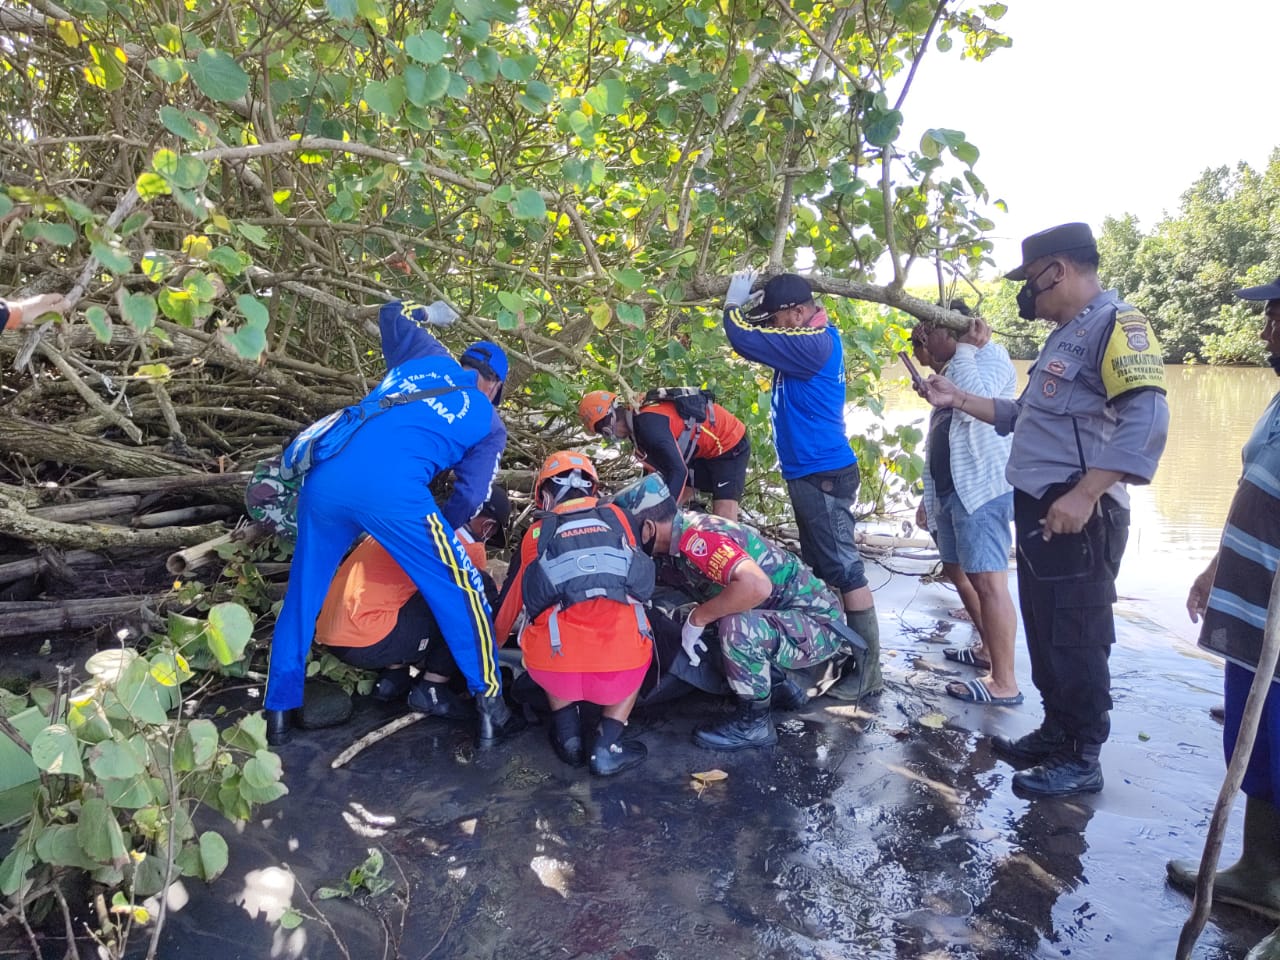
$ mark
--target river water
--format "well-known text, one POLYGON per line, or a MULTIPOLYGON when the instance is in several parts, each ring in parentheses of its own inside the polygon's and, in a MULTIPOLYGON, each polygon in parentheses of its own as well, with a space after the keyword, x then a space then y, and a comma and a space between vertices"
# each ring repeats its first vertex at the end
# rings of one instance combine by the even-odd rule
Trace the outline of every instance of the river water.
MULTIPOLYGON (((1188 621, 1183 604, 1191 581, 1216 551, 1221 530, 1240 472, 1240 450, 1280 382, 1269 368, 1170 366, 1166 368, 1171 421, 1169 441, 1152 485, 1131 487, 1133 518, 1129 544, 1118 584, 1121 595, 1150 602, 1151 617, 1182 638, 1194 641, 1197 628, 1188 621)), ((929 406, 910 389, 905 370, 898 364, 886 371, 887 388, 884 420, 887 425, 915 422, 924 427, 929 406)), ((855 430, 870 419, 866 414, 851 413, 851 428, 855 430)), ((1021 388, 1031 361, 1016 361, 1021 388)))

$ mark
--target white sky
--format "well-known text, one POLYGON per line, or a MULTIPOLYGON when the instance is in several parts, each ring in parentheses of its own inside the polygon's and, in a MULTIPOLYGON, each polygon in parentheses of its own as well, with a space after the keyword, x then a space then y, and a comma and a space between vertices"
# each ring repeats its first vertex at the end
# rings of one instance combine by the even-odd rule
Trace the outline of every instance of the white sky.
MULTIPOLYGON (((1014 43, 980 63, 959 60, 956 47, 947 55, 931 50, 922 61, 905 106, 903 146, 918 147, 920 133, 933 126, 960 129, 982 152, 975 169, 995 198, 1005 199, 1010 213, 993 210, 995 255, 1002 272, 1018 264, 1021 237, 1061 222, 1083 220, 1099 232, 1104 216, 1135 212, 1145 229, 1177 209, 1181 195, 1204 168, 1245 161, 1259 169, 1280 141, 1280 1, 1261 0, 1006 0, 1010 8, 1000 24, 1014 43)), ((913 282, 929 282, 932 270, 913 271, 913 282)))

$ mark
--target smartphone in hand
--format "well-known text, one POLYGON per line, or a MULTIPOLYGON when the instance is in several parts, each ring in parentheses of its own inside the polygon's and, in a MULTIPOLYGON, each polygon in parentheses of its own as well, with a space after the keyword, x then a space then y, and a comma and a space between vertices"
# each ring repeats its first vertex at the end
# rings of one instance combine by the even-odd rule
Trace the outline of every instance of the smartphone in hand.
POLYGON ((903 362, 912 380, 913 384, 917 390, 921 389, 923 385, 923 379, 918 369, 913 363, 910 357, 906 351, 898 351, 898 355, 903 362))

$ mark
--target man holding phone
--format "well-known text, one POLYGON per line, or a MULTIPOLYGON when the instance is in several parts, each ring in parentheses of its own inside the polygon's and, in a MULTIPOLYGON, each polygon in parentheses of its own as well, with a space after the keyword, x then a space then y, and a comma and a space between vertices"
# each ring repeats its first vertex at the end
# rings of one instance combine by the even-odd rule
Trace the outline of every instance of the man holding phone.
POLYGON ((1098 791, 1104 786, 1099 753, 1109 734, 1111 701, 1108 657, 1114 638, 1115 580, 1126 543, 1129 521, 1127 483, 1149 483, 1164 449, 1169 420, 1160 347, 1146 318, 1099 284, 1097 248, 1088 224, 1070 223, 1030 236, 1022 242, 1022 264, 1006 277, 1024 283, 1017 296, 1020 317, 1054 323, 1019 400, 979 397, 934 374, 925 381, 922 393, 934 407, 949 407, 995 426, 998 434, 1014 433, 1006 477, 1014 488, 1019 598, 1036 688, 1041 692, 1045 715, 1040 728, 1017 739, 993 737, 994 750, 1022 769, 1012 784, 1026 793, 1055 796, 1098 791))
MULTIPOLYGON (((983 670, 982 677, 947 685, 947 694, 966 702, 1004 706, 1019 705, 1023 700, 1014 672, 1017 615, 1007 586, 1014 495, 1005 475, 1011 440, 972 416, 947 406, 933 410, 929 423, 923 496, 917 516, 918 525, 932 532, 947 576, 955 586, 980 638, 976 646, 944 649, 945 658, 983 670)), ((959 388, 978 396, 1014 399, 1018 375, 1004 347, 991 341, 989 327, 978 317, 964 334, 921 320, 911 332, 912 349, 920 363, 947 377, 959 388)), ((954 300, 949 308, 965 316, 971 315, 963 301, 954 300)))

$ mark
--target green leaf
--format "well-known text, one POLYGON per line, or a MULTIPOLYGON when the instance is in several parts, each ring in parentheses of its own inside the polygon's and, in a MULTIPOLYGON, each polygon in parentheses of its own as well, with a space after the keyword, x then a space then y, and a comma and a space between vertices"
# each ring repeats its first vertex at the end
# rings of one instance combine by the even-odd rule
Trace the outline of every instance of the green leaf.
POLYGON ((94 870, 100 865, 85 854, 78 838, 78 827, 74 824, 56 824, 45 827, 36 838, 35 851, 41 861, 52 865, 78 868, 84 870, 94 870))
POLYGON ((136 810, 152 806, 161 798, 157 795, 163 793, 163 785, 159 779, 141 775, 132 778, 104 780, 101 784, 103 797, 112 807, 136 810))
POLYGON ((356 0, 326 0, 326 5, 332 18, 345 22, 350 23, 355 21, 357 14, 357 7, 356 0))
POLYGON ((101 779, 127 779, 140 775, 144 769, 144 762, 127 742, 108 740, 95 745, 89 752, 89 765, 94 774, 101 779))
POLYGON ((175 687, 191 678, 193 674, 186 659, 180 654, 174 651, 162 650, 150 657, 152 677, 163 686, 170 687, 175 687))
POLYGON ((169 698, 167 694, 161 699, 161 689, 150 675, 148 662, 138 657, 130 663, 116 683, 114 691, 118 709, 108 709, 108 715, 118 719, 128 718, 138 722, 150 724, 162 724, 168 720, 169 698))
POLYGON ((619 320, 628 325, 634 327, 643 327, 645 323, 645 316, 643 308, 636 305, 625 303, 619 303, 615 309, 619 320))
POLYGON ((227 666, 240 660, 252 634, 252 620, 247 610, 239 604, 230 602, 218 603, 211 608, 208 616, 209 644, 211 650, 222 665, 227 666))
POLYGON ((98 341, 104 343, 110 343, 113 331, 107 311, 100 306, 95 305, 88 308, 85 312, 85 317, 98 341))
POLYGON ((545 218, 547 211, 545 201, 536 189, 524 188, 516 192, 509 206, 512 215, 521 220, 539 220, 545 218))
POLYGON ((186 727, 185 732, 192 742, 192 757, 196 768, 202 768, 213 760, 217 751, 219 739, 217 727, 210 719, 198 718, 191 721, 186 727))
POLYGON ((960 160, 971 167, 979 159, 979 149, 971 143, 965 141, 952 148, 953 154, 960 160))
POLYGON ((83 769, 79 749, 79 741, 66 724, 52 724, 40 731, 31 744, 31 756, 36 765, 44 772, 83 778, 83 769))
POLYGON ((0 894, 11 896, 21 888, 26 874, 35 863, 34 853, 29 847, 25 832, 18 839, 13 848, 0 864, 0 894))
POLYGON ((289 930, 295 929, 303 923, 305 918, 303 914, 294 909, 290 908, 285 911, 281 916, 279 922, 282 929, 289 930))
POLYGON ((629 290, 637 290, 644 286, 645 282, 645 278, 641 272, 634 268, 625 268, 614 273, 614 278, 624 287, 629 290))
POLYGON ((409 37, 404 42, 405 52, 412 58, 424 64, 430 65, 438 63, 444 56, 448 49, 445 39, 438 31, 429 30, 409 37))
POLYGON ((244 97, 249 87, 249 77, 232 56, 225 51, 211 48, 207 48, 199 54, 196 61, 188 63, 187 68, 196 84, 205 95, 216 101, 233 101, 244 97))
POLYGON ((543 106, 550 104, 554 96, 554 91, 549 85, 542 81, 538 80, 530 80, 525 87, 525 94, 543 106))
POLYGON ((413 101, 417 105, 422 106, 440 99, 447 93, 451 79, 450 71, 444 65, 436 64, 426 70, 424 75, 420 82, 415 81, 415 92, 419 98, 413 101))
POLYGON ((121 295, 120 300, 121 312, 124 320, 130 324, 139 332, 146 332, 154 326, 157 316, 157 306, 154 296, 142 293, 126 293, 121 295))
POLYGON ((702 29, 706 27, 708 20, 707 14, 695 7, 688 6, 684 8, 683 13, 684 18, 692 25, 697 28, 702 29))
POLYGON ((882 147, 887 146, 895 140, 898 135, 903 119, 901 112, 896 110, 883 110, 875 109, 868 112, 863 132, 867 142, 873 145, 882 147))
POLYGON ((63 197, 61 200, 61 205, 71 218, 81 225, 91 222, 95 216, 89 208, 70 197, 63 197))
POLYGON ((157 57, 148 61, 148 69, 160 79, 168 84, 175 84, 181 81, 187 74, 186 66, 183 61, 177 59, 164 57, 157 57))
POLYGON ((121 247, 102 243, 92 243, 91 248, 91 253, 99 262, 105 268, 113 273, 126 273, 132 268, 132 261, 128 251, 121 247))
POLYGON ((205 831, 199 837, 199 848, 201 868, 201 874, 206 881, 213 881, 225 870, 229 859, 227 843, 221 835, 213 831, 205 831))
POLYGON ((237 223, 234 228, 239 234, 259 248, 265 249, 269 248, 268 237, 267 231, 263 227, 251 224, 237 223))
POLYGON ((90 797, 82 801, 77 830, 77 839, 87 855, 100 863, 122 865, 128 861, 128 855, 121 829, 111 809, 103 799, 90 797))
POLYGON ((208 260, 228 276, 239 276, 252 262, 252 258, 230 246, 222 245, 213 249, 208 256, 208 260))
POLYGON ((607 79, 598 84, 587 93, 585 99, 599 114, 616 115, 622 113, 626 104, 626 86, 622 81, 615 79, 607 79))
POLYGON ((165 128, 178 137, 185 140, 195 140, 199 135, 195 126, 184 112, 166 104, 160 108, 159 113, 160 119, 165 128))
POLYGON ((246 783, 254 787, 265 788, 279 782, 282 775, 282 763, 279 756, 267 750, 258 750, 253 757, 246 761, 242 768, 242 775, 246 783))
POLYGON ((50 223, 31 219, 24 224, 21 233, 24 239, 31 240, 56 246, 71 246, 76 241, 76 230, 69 225, 62 223, 50 223))
POLYGON ((405 80, 400 77, 394 77, 384 82, 380 81, 369 81, 364 88, 363 98, 370 108, 382 114, 392 116, 398 115, 403 107, 406 97, 405 80))
POLYGON ((229 746, 251 753, 269 748, 266 738, 266 722, 262 713, 258 712, 243 717, 238 723, 222 732, 222 739, 229 746))
POLYGON ((14 206, 13 202, 6 193, 0 190, 0 219, 8 216, 12 210, 14 206))

